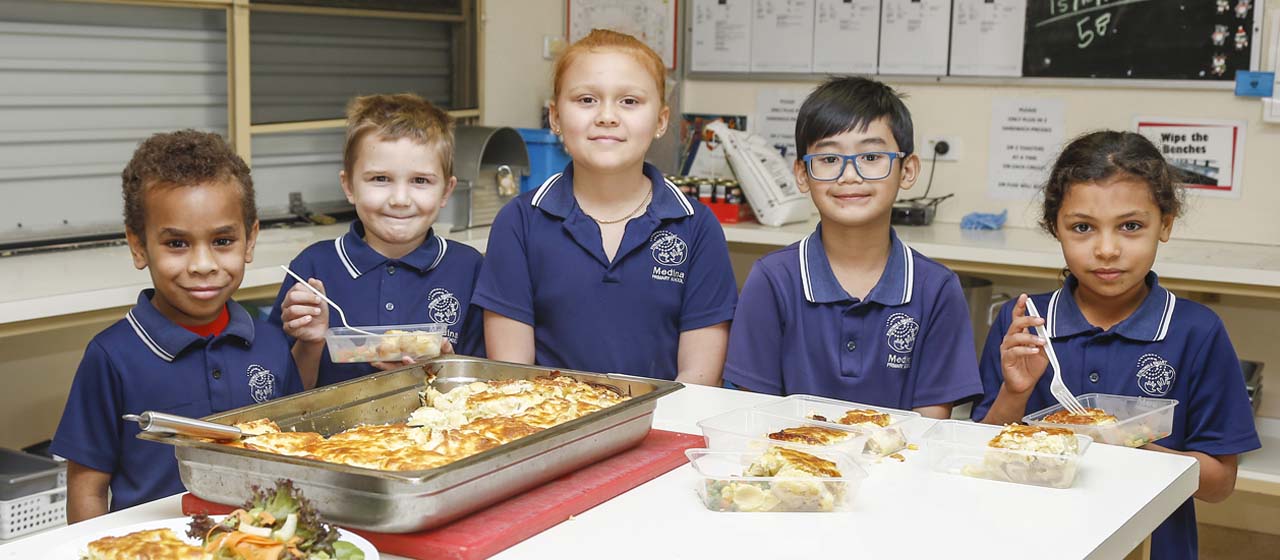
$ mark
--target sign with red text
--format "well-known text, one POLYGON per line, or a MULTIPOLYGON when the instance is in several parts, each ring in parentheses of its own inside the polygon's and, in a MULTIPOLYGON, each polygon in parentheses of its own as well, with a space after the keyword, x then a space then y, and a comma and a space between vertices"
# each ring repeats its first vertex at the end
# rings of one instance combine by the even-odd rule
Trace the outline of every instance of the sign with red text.
POLYGON ((1136 131, 1151 140, 1161 152, 1169 163, 1181 172, 1183 185, 1193 192, 1209 196, 1229 198, 1240 198, 1243 173, 1243 158, 1246 133, 1246 121, 1238 121, 1174 118, 1137 118, 1135 122, 1136 131))

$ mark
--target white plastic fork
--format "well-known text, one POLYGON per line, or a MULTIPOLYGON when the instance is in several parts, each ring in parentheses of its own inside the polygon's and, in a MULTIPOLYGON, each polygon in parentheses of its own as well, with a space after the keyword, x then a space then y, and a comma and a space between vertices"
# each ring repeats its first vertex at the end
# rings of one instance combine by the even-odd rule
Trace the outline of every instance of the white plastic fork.
POLYGON ((354 327, 349 324, 341 307, 288 268, 285 264, 279 266, 299 283, 319 297, 337 312, 344 326, 349 329, 357 333, 376 337, 380 335, 354 327))
MULTIPOLYGON (((1061 375, 1061 368, 1050 337, 1048 335, 1044 325, 1037 325, 1035 329, 1038 335, 1045 340, 1044 348, 1054 373, 1050 387, 1051 393, 1071 414, 1082 415, 1087 413, 1083 406, 1063 383, 1061 375)), ((1030 297, 1026 300, 1028 314, 1032 317, 1042 318, 1030 297)))

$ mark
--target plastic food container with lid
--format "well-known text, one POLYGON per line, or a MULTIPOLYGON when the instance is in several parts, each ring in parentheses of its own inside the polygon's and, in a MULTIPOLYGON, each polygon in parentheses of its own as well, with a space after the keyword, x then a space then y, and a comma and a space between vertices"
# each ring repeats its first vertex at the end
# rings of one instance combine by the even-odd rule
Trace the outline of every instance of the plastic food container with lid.
POLYGON ((840 477, 800 477, 748 476, 744 475, 750 465, 763 454, 758 451, 716 451, 708 449, 689 449, 685 453, 697 475, 696 492, 708 510, 726 512, 832 512, 849 511, 862 481, 868 474, 847 454, 836 451, 814 452, 810 454, 834 463, 840 477))
POLYGON ((1045 422, 1044 418, 1063 409, 1062 405, 1058 404, 1025 416, 1022 421, 1032 425, 1066 428, 1104 443, 1132 447, 1139 447, 1166 437, 1171 433, 1177 400, 1169 399, 1091 393, 1078 396, 1077 400, 1086 408, 1096 408, 1116 417, 1116 423, 1096 425, 1064 424, 1045 422))
POLYGON ((919 413, 844 401, 822 397, 798 394, 789 396, 779 400, 754 407, 756 410, 793 419, 816 421, 823 426, 859 430, 867 435, 866 454, 877 457, 886 456, 901 450, 907 445, 905 428, 921 417, 919 413), (870 410, 886 414, 891 418, 887 427, 871 427, 865 424, 853 425, 840 424, 838 420, 845 416, 846 412, 853 409, 870 410))
POLYGON ((405 356, 416 360, 432 358, 440 354, 446 327, 442 324, 413 324, 407 325, 358 327, 375 335, 370 336, 345 327, 335 327, 328 329, 325 339, 331 361, 335 363, 384 362, 401 361, 405 356))
POLYGON ((1077 452, 1061 454, 990 447, 989 443, 1002 431, 1002 427, 955 420, 941 420, 929 429, 923 436, 927 459, 931 469, 936 472, 1053 488, 1068 488, 1072 486, 1079 471, 1082 458, 1093 440, 1087 436, 1075 434, 1077 452))
POLYGON ((719 451, 749 451, 762 452, 772 445, 780 445, 806 450, 837 450, 848 454, 856 459, 865 452, 867 437, 865 431, 852 427, 776 415, 752 408, 741 408, 699 421, 697 425, 701 428, 708 448, 719 451), (792 440, 770 440, 769 435, 789 428, 819 428, 836 431, 844 435, 845 439, 828 444, 808 443, 792 440))

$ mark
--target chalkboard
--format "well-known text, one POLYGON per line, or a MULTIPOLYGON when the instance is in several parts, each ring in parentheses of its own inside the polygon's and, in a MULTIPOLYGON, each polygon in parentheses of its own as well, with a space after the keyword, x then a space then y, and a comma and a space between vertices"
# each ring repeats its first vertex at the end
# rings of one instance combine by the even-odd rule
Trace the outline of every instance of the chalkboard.
POLYGON ((1023 63, 1023 77, 1038 77, 1200 80, 1233 80, 1237 70, 1249 70, 1256 41, 1262 38, 1255 24, 1256 0, 1028 0, 1023 63))

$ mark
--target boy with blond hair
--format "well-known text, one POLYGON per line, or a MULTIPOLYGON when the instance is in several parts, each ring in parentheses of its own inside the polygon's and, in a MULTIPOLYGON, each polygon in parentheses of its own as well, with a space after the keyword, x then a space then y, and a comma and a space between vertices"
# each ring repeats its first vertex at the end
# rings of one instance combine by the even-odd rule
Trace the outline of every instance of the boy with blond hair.
MULTIPOLYGON (((452 172, 454 142, 452 121, 445 112, 414 94, 360 96, 350 102, 342 171, 339 176, 346 199, 354 205, 358 218, 344 236, 307 247, 289 266, 343 308, 350 324, 360 326, 433 323, 446 325, 445 341, 462 354, 479 354, 483 347, 482 317, 469 304, 482 259, 478 251, 466 245, 446 241, 431 228, 457 184, 452 172)), ((307 388, 337 383, 400 364, 334 364, 325 351, 325 330, 342 322, 319 297, 290 278, 285 278, 270 318, 295 340, 293 353, 307 388)))

